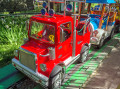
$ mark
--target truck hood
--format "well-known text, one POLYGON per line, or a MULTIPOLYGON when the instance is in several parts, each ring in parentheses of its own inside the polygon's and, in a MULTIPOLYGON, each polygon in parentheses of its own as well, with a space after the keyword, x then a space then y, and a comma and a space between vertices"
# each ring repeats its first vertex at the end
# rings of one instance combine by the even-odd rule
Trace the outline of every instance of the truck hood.
POLYGON ((45 52, 46 51, 47 53, 48 49, 47 51, 48 46, 42 43, 40 44, 33 41, 30 41, 21 46, 23 49, 27 50, 36 54, 40 54, 45 52))

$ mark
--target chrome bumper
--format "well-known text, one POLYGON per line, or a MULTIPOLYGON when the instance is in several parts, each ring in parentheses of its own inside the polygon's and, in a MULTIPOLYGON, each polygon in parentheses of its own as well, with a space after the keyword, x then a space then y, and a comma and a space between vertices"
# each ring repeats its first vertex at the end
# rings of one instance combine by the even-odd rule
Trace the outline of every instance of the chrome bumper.
POLYGON ((48 77, 45 76, 37 72, 35 72, 27 67, 20 63, 17 59, 13 58, 12 60, 12 64, 15 65, 16 68, 30 78, 36 82, 41 84, 42 86, 46 88, 47 86, 48 88, 48 79, 49 81, 48 77))

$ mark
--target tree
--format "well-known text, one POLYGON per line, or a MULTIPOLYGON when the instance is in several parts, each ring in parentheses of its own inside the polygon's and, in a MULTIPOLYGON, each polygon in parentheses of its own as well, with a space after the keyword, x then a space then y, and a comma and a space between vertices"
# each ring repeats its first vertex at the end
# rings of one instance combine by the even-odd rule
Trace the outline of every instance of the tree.
POLYGON ((1 5, 0 10, 0 11, 4 12, 2 11, 8 11, 9 13, 13 13, 17 11, 22 11, 34 9, 33 0, 4 0, 0 1, 0 7, 1 5))

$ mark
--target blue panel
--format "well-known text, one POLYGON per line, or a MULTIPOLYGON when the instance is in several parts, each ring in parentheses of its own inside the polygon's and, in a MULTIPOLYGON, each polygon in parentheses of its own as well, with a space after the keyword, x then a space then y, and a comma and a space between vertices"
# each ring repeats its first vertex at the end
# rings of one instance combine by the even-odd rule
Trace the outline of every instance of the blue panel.
POLYGON ((101 16, 102 15, 90 14, 90 17, 93 18, 100 18, 101 16))
POLYGON ((95 31, 99 26, 100 18, 102 16, 98 15, 92 14, 89 16, 91 17, 90 21, 94 28, 95 31))
POLYGON ((116 3, 114 0, 86 0, 86 3, 104 3, 105 4, 116 3))

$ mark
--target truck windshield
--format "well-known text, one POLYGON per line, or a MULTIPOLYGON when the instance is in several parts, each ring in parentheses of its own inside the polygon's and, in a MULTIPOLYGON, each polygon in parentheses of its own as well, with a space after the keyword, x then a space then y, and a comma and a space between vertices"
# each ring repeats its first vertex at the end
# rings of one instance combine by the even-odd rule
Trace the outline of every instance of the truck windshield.
POLYGON ((55 43, 55 27, 53 25, 41 23, 33 21, 32 24, 30 34, 31 37, 39 40, 43 42, 45 42, 53 44, 55 43))

